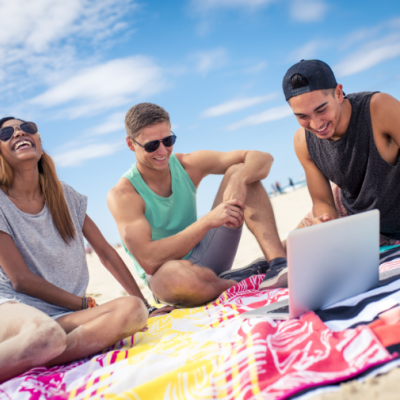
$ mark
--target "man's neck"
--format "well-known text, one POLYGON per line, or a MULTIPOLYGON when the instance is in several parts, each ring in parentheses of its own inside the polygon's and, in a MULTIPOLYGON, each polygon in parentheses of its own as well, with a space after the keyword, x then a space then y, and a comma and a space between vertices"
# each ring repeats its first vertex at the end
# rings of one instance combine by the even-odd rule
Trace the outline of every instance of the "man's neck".
POLYGON ((136 162, 137 168, 140 173, 142 178, 148 186, 164 186, 168 181, 170 186, 171 183, 170 178, 170 167, 162 171, 153 169, 148 167, 139 161, 136 162))
POLYGON ((337 140, 341 138, 347 131, 351 117, 352 111, 351 103, 348 99, 344 99, 344 100, 340 107, 340 112, 339 121, 335 131, 335 133, 331 138, 331 140, 337 140))

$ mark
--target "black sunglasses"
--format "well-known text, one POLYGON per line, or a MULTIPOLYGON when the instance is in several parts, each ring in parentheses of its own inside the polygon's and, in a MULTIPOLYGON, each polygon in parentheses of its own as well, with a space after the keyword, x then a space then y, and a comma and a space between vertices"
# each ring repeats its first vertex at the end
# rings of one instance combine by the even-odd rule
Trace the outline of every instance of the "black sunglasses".
POLYGON ((156 140, 147 142, 145 145, 142 145, 136 141, 131 137, 132 140, 138 145, 143 148, 146 152, 151 153, 155 151, 159 148, 160 144, 161 141, 165 147, 170 147, 175 144, 177 136, 172 132, 171 131, 172 135, 167 137, 166 137, 161 140, 156 140))
POLYGON ((32 122, 23 122, 18 126, 16 127, 8 126, 0 129, 0 140, 4 142, 7 142, 12 137, 14 133, 17 128, 23 132, 32 135, 38 133, 38 129, 36 124, 32 122))

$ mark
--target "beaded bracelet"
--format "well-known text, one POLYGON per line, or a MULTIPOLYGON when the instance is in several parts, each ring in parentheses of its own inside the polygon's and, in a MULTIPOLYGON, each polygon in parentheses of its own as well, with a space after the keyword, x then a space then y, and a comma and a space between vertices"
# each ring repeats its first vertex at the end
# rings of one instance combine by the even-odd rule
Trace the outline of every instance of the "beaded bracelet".
POLYGON ((92 308, 96 307, 96 302, 94 298, 90 297, 82 296, 82 310, 90 308, 92 308))

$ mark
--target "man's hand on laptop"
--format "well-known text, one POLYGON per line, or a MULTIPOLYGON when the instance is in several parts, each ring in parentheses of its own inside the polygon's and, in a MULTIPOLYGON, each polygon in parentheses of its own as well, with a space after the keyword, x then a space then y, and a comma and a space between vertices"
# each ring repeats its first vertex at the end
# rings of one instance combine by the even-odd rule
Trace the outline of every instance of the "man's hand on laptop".
POLYGON ((203 217, 207 222, 211 228, 216 228, 224 225, 231 228, 238 228, 243 224, 244 220, 244 210, 246 207, 242 201, 234 199, 226 201, 220 204, 210 212, 203 217))
POLYGON ((314 225, 315 225, 326 222, 330 221, 335 219, 332 215, 328 213, 324 213, 323 215, 313 218, 312 223, 314 225))

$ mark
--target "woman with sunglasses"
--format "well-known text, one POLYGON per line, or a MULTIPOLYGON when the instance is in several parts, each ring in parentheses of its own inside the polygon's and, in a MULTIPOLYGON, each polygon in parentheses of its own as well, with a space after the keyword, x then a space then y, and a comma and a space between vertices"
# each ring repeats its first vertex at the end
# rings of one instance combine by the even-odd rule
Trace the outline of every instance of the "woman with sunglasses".
POLYGON ((98 228, 86 214, 87 198, 58 180, 53 161, 43 149, 36 124, 9 117, 0 120, 0 371, 0 383, 37 366, 51 366, 67 363, 95 353, 145 328, 149 312, 153 312, 152 316, 170 311, 172 307, 165 307, 156 311, 148 305, 130 272, 117 253, 105 240, 98 228), (105 266, 123 286, 130 296, 117 299, 96 307, 94 299, 85 296, 89 276, 85 257, 84 236, 105 266))

